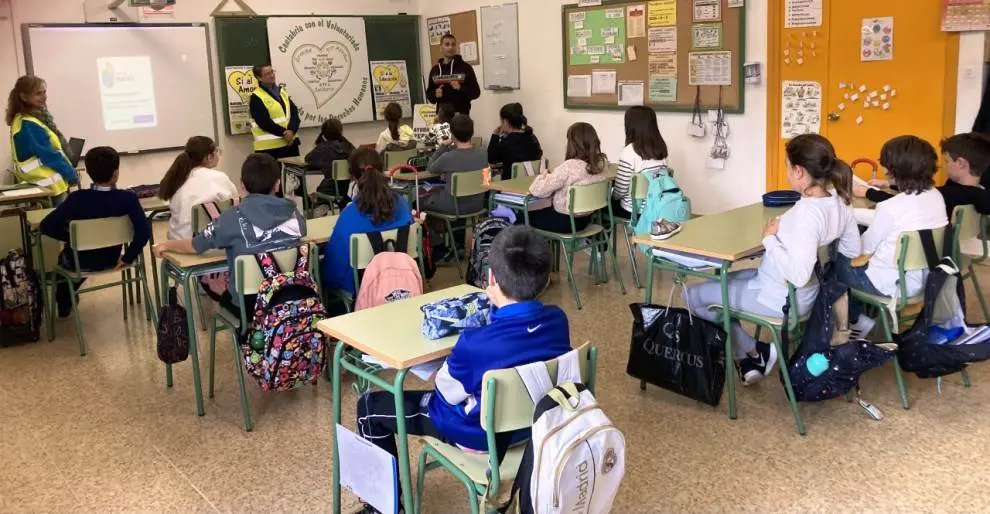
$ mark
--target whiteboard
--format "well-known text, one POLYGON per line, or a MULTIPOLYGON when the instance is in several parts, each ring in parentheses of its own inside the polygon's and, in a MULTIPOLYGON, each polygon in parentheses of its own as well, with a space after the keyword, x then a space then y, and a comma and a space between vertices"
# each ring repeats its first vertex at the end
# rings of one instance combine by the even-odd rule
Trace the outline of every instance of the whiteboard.
POLYGON ((199 135, 217 138, 217 132, 207 24, 67 24, 61 25, 24 25, 22 31, 28 73, 42 77, 47 83, 48 107, 64 136, 86 139, 86 148, 106 145, 127 153, 183 147, 189 137, 199 135))
POLYGON ((485 89, 520 89, 519 54, 518 7, 515 2, 498 6, 481 7, 481 12, 483 63, 483 70, 485 89))

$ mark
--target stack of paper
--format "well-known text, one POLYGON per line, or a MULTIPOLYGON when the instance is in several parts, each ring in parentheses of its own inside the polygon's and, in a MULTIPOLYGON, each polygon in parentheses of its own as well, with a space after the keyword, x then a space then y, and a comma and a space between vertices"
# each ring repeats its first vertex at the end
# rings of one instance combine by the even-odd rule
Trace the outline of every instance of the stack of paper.
POLYGON ((694 270, 721 266, 722 261, 710 257, 669 250, 653 249, 654 256, 668 260, 694 270))
POLYGON ((552 200, 548 198, 544 199, 540 198, 529 197, 511 193, 496 193, 493 198, 496 202, 520 206, 526 205, 527 209, 531 211, 551 207, 552 205, 552 200))

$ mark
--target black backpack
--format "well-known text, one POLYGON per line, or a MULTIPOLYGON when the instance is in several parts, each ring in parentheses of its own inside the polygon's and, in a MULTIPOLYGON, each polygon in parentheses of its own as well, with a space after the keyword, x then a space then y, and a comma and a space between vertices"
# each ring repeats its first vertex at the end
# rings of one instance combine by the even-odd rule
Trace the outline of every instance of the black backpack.
POLYGON ((488 254, 494 238, 503 230, 511 225, 507 219, 500 217, 492 217, 480 223, 475 227, 471 254, 469 258, 466 276, 466 283, 483 289, 488 286, 488 254))
POLYGON ((30 245, 26 239, 28 227, 24 210, 17 209, 3 213, 3 216, 18 216, 21 230, 22 249, 13 249, 0 259, 0 347, 10 346, 32 342, 37 342, 40 338, 40 329, 42 322, 42 311, 41 288, 37 273, 34 269, 30 245))

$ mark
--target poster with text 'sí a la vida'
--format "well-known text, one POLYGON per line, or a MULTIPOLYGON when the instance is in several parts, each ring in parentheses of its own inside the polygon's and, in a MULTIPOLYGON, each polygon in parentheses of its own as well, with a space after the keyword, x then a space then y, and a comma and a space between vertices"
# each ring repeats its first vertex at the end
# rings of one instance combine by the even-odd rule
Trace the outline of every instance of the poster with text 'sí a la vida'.
POLYGON ((319 127, 326 119, 334 118, 346 123, 370 121, 374 119, 371 82, 370 78, 365 26, 363 17, 269 17, 267 23, 271 62, 276 71, 278 81, 283 84, 299 111, 302 127, 319 127))
POLYGON ((249 109, 250 99, 254 90, 257 86, 257 80, 253 75, 251 66, 226 66, 225 72, 230 130, 230 134, 245 134, 250 132, 251 126, 251 117, 249 109))
POLYGON ((818 27, 822 25, 823 13, 823 0, 785 0, 785 28, 818 27))

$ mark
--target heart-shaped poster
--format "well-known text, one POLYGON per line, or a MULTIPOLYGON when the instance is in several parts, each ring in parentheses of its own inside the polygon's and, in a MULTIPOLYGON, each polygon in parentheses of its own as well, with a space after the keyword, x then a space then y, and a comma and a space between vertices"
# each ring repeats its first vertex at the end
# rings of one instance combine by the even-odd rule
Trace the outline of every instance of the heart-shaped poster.
POLYGON ((256 78, 249 72, 245 72, 237 70, 229 74, 228 79, 228 84, 238 95, 241 99, 242 102, 248 102, 254 90, 257 86, 256 78))
POLYGON ((436 117, 436 106, 428 104, 425 104, 421 106, 418 114, 422 119, 428 126, 433 124, 436 117))
POLYGON ((344 87, 351 73, 352 67, 352 58, 349 49, 339 42, 331 41, 319 46, 311 44, 304 44, 297 47, 292 55, 292 65, 294 73, 306 86, 312 94, 318 108, 324 107, 344 87))
POLYGON ((372 72, 376 82, 382 89, 382 93, 386 94, 390 93, 400 83, 401 75, 400 69, 394 65, 379 65, 374 68, 372 72))

